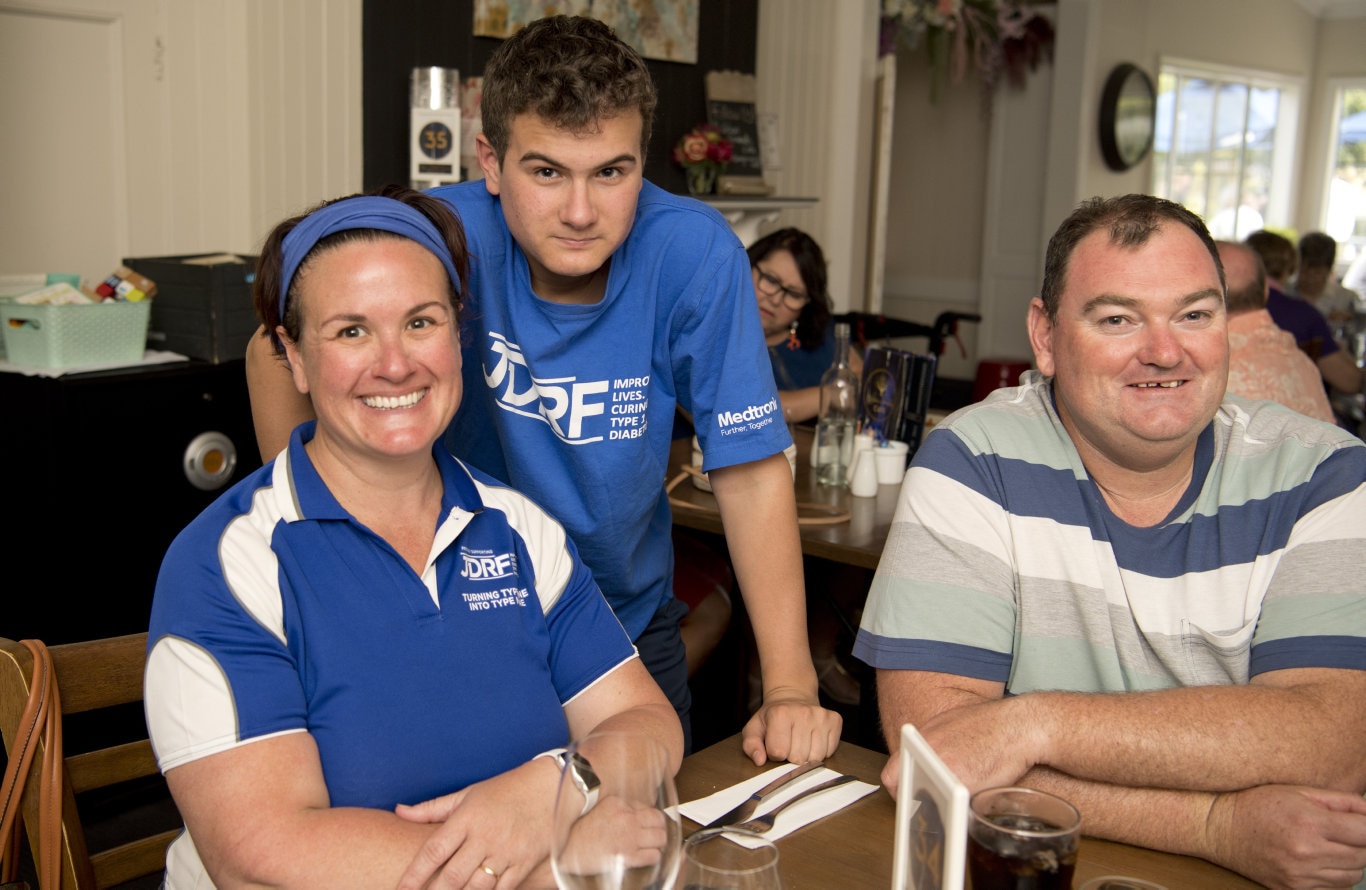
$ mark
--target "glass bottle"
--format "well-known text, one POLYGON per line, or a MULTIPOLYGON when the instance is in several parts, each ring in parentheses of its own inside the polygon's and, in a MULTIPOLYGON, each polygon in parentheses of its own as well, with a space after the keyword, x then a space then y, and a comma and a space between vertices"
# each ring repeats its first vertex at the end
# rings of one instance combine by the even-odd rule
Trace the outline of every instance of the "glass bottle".
POLYGON ((817 479, 820 485, 847 486, 847 470, 852 457, 858 414, 858 395, 861 382, 848 363, 850 328, 847 323, 835 323, 835 351, 833 363, 821 377, 819 407, 814 449, 816 457, 817 479))

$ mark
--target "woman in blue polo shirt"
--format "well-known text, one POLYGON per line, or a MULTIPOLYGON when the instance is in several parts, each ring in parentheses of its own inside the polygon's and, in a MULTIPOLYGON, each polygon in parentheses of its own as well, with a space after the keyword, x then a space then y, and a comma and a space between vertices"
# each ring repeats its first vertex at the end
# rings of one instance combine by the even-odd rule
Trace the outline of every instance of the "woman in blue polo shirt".
POLYGON ((147 718, 153 745, 187 829, 168 851, 168 888, 243 884, 370 887, 423 882, 437 869, 455 886, 549 885, 550 818, 559 772, 555 759, 536 756, 596 729, 630 730, 658 738, 677 765, 683 745, 677 715, 649 676, 560 524, 526 498, 452 457, 439 442, 462 399, 458 316, 468 271, 463 231, 445 202, 392 186, 378 194, 340 199, 277 225, 262 249, 255 286, 257 311, 318 418, 297 427, 281 455, 222 495, 175 540, 164 559, 153 604, 146 683, 147 718))

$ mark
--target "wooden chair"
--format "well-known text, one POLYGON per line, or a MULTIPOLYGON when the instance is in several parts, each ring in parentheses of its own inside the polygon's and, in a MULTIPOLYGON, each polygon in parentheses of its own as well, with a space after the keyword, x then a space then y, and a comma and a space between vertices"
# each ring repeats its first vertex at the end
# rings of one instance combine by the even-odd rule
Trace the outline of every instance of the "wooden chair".
MULTIPOLYGON (((162 831, 91 854, 86 845, 86 832, 77 809, 76 795, 158 776, 158 769, 144 729, 141 740, 66 755, 62 813, 62 887, 40 890, 98 890, 165 870, 166 847, 180 833, 176 830, 162 831)), ((67 739, 71 739, 72 715, 141 703, 147 634, 143 634, 50 646, 67 739)), ((8 756, 29 691, 33 657, 23 645, 0 637, 0 728, 8 756)), ((40 751, 32 763, 22 805, 22 818, 27 826, 37 826, 40 751)), ((36 862, 36 830, 27 832, 36 862)))

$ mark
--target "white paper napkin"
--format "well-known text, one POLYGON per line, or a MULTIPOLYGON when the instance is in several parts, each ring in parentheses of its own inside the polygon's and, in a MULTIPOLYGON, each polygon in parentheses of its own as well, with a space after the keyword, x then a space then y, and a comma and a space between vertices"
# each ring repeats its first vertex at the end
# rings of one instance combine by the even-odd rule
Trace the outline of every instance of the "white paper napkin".
MULTIPOLYGON (((876 785, 856 780, 813 795, 779 814, 773 828, 762 836, 769 840, 776 840, 802 827, 839 810, 877 790, 876 785)), ((794 764, 784 764, 757 776, 704 797, 680 805, 678 812, 702 826, 733 809, 753 793, 794 768, 794 764)), ((831 769, 821 768, 808 774, 770 799, 763 802, 754 815, 762 815, 808 788, 840 775, 831 769)), ((742 835, 732 834, 729 839, 746 846, 755 846, 754 841, 742 835)))

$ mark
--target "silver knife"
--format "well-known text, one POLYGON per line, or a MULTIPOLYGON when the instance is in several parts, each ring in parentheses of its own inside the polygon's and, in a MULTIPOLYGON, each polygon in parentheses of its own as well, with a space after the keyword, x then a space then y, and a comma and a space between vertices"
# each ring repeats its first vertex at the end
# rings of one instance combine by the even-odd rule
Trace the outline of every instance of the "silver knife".
POLYGON ((764 798, 769 795, 780 790, 807 773, 824 766, 823 761, 813 761, 802 764, 754 792, 745 800, 735 808, 703 826, 704 829, 741 822, 751 818, 764 798))
POLYGON ((778 815, 787 808, 805 799, 833 788, 856 780, 855 775, 843 774, 801 791, 763 815, 734 825, 724 826, 728 828, 740 829, 762 834, 773 828, 778 815))

